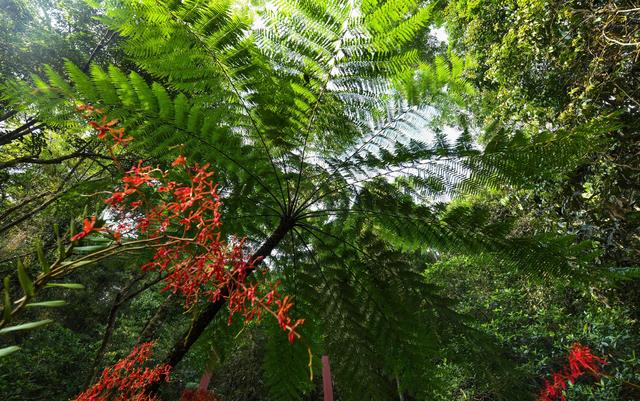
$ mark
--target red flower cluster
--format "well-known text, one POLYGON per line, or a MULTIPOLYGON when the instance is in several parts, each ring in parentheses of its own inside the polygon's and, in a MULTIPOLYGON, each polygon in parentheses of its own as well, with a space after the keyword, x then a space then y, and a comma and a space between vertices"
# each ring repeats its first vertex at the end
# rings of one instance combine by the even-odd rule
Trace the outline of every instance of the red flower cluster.
POLYGON ((600 374, 601 365, 606 364, 604 360, 592 354, 589 348, 578 343, 574 343, 569 354, 569 365, 560 372, 553 372, 551 381, 545 379, 545 385, 536 401, 551 401, 557 399, 566 400, 564 393, 567 387, 568 382, 573 384, 576 379, 587 373, 594 375, 600 374))
MULTIPOLYGON (((276 290, 277 283, 266 288, 255 282, 250 283, 246 280, 248 273, 254 270, 255 261, 244 253, 244 240, 233 239, 228 243, 221 239, 220 229, 222 224, 220 209, 222 205, 218 191, 218 185, 211 179, 213 172, 209 170, 209 165, 187 164, 187 159, 180 154, 171 165, 170 171, 143 165, 141 161, 123 175, 121 187, 112 193, 105 203, 122 216, 121 221, 135 221, 133 228, 122 222, 112 235, 119 241, 124 230, 159 240, 154 245, 155 253, 150 262, 142 266, 143 271, 157 270, 165 274, 166 289, 181 294, 186 298, 185 307, 189 308, 200 299, 206 299, 212 302, 218 301, 222 296, 227 302, 230 314, 229 323, 234 314, 241 313, 246 321, 260 319, 262 312, 266 311, 278 319, 280 327, 287 332, 291 342, 300 335, 294 330, 304 322, 302 318, 294 322, 287 314, 292 306, 289 296, 281 299, 276 290), (270 306, 274 301, 279 308, 274 312, 270 306)), ((100 135, 115 129, 115 120, 110 121, 104 116, 102 125, 93 122, 100 135)), ((85 114, 98 113, 104 115, 104 111, 84 105, 85 114)), ((95 228, 85 224, 85 228, 78 238, 82 238, 95 228)), ((117 145, 121 143, 120 136, 112 136, 117 145)))
POLYGON ((126 357, 117 362, 114 366, 105 369, 97 383, 77 396, 74 401, 160 401, 155 395, 145 394, 145 389, 151 384, 163 380, 168 381, 171 367, 165 364, 158 365, 152 368, 142 366, 151 357, 153 343, 145 343, 137 347, 126 357))
POLYGON ((96 108, 90 105, 79 105, 76 110, 84 112, 86 117, 89 117, 94 114, 103 115, 101 121, 102 122, 89 121, 89 125, 98 131, 98 138, 103 141, 106 137, 107 133, 111 135, 111 137, 114 142, 112 149, 118 146, 126 147, 133 139, 131 136, 124 138, 124 128, 112 128, 118 124, 118 120, 115 119, 108 121, 108 117, 104 115, 104 110, 96 108))
POLYGON ((289 330, 288 338, 289 342, 293 343, 296 335, 295 328, 300 325, 304 323, 304 319, 297 319, 293 324, 292 319, 288 316, 288 312, 293 305, 290 300, 289 296, 285 296, 282 300, 276 300, 275 302, 278 307, 277 316, 278 321, 279 325, 283 330, 289 330))

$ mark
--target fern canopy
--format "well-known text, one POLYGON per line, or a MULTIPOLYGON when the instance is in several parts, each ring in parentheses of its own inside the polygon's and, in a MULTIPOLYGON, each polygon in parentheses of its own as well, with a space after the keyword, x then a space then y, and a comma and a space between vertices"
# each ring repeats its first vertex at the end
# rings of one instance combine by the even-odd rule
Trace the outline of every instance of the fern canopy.
MULTIPOLYGON (((246 245, 256 250, 269 245, 268 275, 296 299, 296 313, 307 318, 301 333, 314 356, 330 354, 336 386, 342 400, 429 399, 438 393, 442 371, 454 366, 479 381, 491 382, 498 373, 503 380, 495 385, 495 397, 512 397, 511 366, 495 339, 477 328, 470 315, 459 312, 450 296, 427 279, 425 271, 437 261, 466 257, 529 277, 553 278, 584 274, 584 266, 594 260, 594 243, 571 232, 554 230, 521 231, 517 217, 500 218, 475 198, 506 190, 533 190, 541 184, 564 179, 608 140, 605 133, 618 128, 615 115, 594 116, 571 126, 532 130, 500 124, 478 124, 478 62, 472 53, 450 46, 448 50, 428 48, 423 41, 443 18, 440 1, 385 0, 286 0, 248 5, 243 2, 188 0, 110 0, 96 3, 99 19, 113 34, 127 62, 117 64, 64 62, 63 69, 47 66, 30 80, 10 80, 2 84, 2 102, 21 115, 29 115, 68 140, 87 137, 85 123, 74 110, 81 104, 91 104, 119 121, 134 139, 121 163, 131 167, 140 158, 157 165, 169 165, 179 153, 199 165, 212 164, 224 201, 223 236, 246 238, 246 245)), ((286 346, 273 323, 264 323, 264 381, 273 400, 299 400, 314 393, 320 370, 302 343, 286 346)), ((104 157, 96 175, 110 186, 115 168, 104 145, 88 140, 77 146, 89 146, 104 157)), ((192 324, 216 329, 224 321, 201 304, 193 310, 192 324)), ((170 360, 181 360, 174 350, 192 346, 191 327, 164 350, 170 360)))

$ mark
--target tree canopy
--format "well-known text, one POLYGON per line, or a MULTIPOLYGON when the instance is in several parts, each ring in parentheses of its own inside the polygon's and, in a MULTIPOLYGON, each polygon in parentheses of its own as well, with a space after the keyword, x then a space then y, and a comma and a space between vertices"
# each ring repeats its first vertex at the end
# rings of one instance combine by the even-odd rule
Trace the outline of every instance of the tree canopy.
POLYGON ((4 280, 0 342, 0 394, 7 400, 44 399, 194 400, 196 396, 232 400, 320 400, 323 396, 321 355, 329 356, 335 398, 341 400, 633 400, 640 396, 638 285, 640 250, 638 84, 640 10, 631 2, 589 1, 379 0, 294 1, 10 0, 0 7, 0 267, 4 280))

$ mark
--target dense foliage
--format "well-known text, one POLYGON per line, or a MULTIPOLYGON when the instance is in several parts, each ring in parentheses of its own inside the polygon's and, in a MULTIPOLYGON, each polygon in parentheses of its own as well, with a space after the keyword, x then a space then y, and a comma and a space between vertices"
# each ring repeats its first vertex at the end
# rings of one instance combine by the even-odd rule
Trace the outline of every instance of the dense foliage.
POLYGON ((0 398, 8 400, 128 399, 320 400, 323 396, 320 356, 329 355, 336 400, 634 400, 640 398, 640 303, 639 107, 640 10, 632 1, 400 0, 270 1, 8 0, 0 5, 0 264, 4 287, 0 328, 0 398))

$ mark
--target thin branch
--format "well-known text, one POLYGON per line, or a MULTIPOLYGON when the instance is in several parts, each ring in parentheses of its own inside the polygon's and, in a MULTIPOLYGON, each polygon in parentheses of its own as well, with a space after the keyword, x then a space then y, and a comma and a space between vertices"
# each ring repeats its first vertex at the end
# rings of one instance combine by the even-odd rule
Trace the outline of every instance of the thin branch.
POLYGON ((8 133, 4 133, 0 134, 0 146, 8 144, 15 140, 20 138, 25 135, 34 131, 35 130, 45 127, 44 123, 39 124, 35 119, 30 119, 21 126, 8 133))
MULTIPOLYGON (((63 190, 64 186, 71 177, 81 165, 85 158, 84 157, 79 159, 66 176, 62 179, 60 184, 54 192, 51 198, 45 201, 45 202, 34 209, 26 213, 17 219, 0 227, 0 233, 1 233, 31 217, 32 216, 45 208, 56 200, 63 196, 66 192, 81 184, 78 182, 63 190)), ((90 179, 96 176, 98 172, 89 178, 90 179)), ((23 204, 19 207, 25 206, 23 204)))
POLYGON ((18 204, 13 206, 7 209, 1 214, 0 215, 0 221, 4 220, 5 218, 15 211, 27 205, 32 202, 52 193, 51 191, 46 191, 23 200, 18 204))
POLYGON ((165 275, 159 274, 158 277, 145 284, 142 286, 137 290, 129 294, 122 298, 121 302, 120 300, 120 305, 121 305, 127 302, 136 297, 143 292, 157 284, 163 280, 166 279, 167 275, 165 275))
POLYGON ((64 161, 71 159, 80 157, 85 158, 99 158, 108 160, 112 160, 111 157, 93 153, 79 151, 74 153, 58 157, 51 159, 40 159, 36 157, 32 156, 27 156, 19 157, 9 161, 0 163, 0 169, 8 168, 20 164, 40 164, 44 165, 53 164, 58 164, 64 161))
POLYGON ((605 39, 610 42, 624 47, 640 47, 640 42, 623 42, 616 39, 610 38, 603 30, 602 34, 605 39))
POLYGON ((88 72, 90 65, 100 49, 108 45, 111 40, 115 37, 116 33, 115 31, 111 31, 107 29, 104 36, 94 48, 91 53, 87 61, 83 66, 81 70, 86 73, 88 72))

